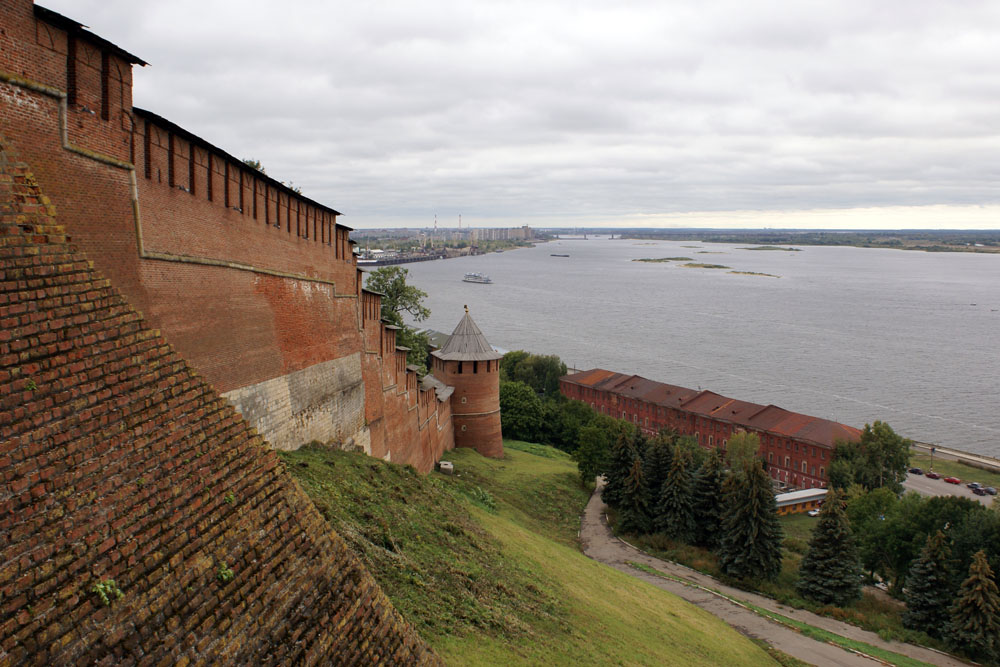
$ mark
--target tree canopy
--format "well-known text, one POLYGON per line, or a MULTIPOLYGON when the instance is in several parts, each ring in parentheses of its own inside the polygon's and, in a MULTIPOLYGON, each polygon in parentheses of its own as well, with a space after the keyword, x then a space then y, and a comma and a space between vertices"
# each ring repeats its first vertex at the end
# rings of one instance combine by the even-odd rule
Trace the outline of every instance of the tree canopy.
POLYGON ((399 266, 386 266, 377 268, 369 273, 365 285, 366 290, 380 293, 382 297, 381 302, 381 318, 397 326, 404 326, 402 313, 406 313, 417 323, 430 317, 430 311, 423 303, 423 299, 428 296, 425 292, 414 286, 407 283, 408 270, 399 266))
POLYGON ((1000 596, 984 551, 979 551, 974 556, 969 569, 969 577, 963 582, 958 596, 951 608, 951 620, 946 637, 950 648, 963 652, 976 661, 993 663, 1000 657, 1000 596))
POLYGON ((542 423, 542 404, 539 398, 529 386, 520 382, 506 382, 501 385, 499 394, 501 417, 501 427, 504 437, 521 440, 536 441, 535 435, 542 423))
POLYGON ((870 490, 884 486, 897 493, 902 492, 902 483, 905 479, 909 462, 911 441, 895 433, 889 425, 880 421, 876 421, 872 424, 866 424, 863 430, 859 442, 839 441, 835 447, 829 474, 831 487, 846 488, 852 484, 859 484, 870 490))
POLYGON ((774 579, 781 570, 783 530, 777 516, 775 499, 771 482, 759 459, 755 459, 739 470, 732 472, 724 484, 725 507, 722 522, 721 538, 718 550, 719 564, 724 574, 741 579, 774 579))
POLYGON ((726 449, 726 459, 731 469, 739 469, 751 461, 757 456, 760 449, 760 440, 758 434, 739 431, 728 438, 726 449))
POLYGON ((554 396, 559 394, 559 378, 567 374, 567 366, 555 355, 538 355, 529 353, 521 350, 506 353, 500 363, 501 381, 520 381, 532 387, 539 395, 548 396, 554 396))
POLYGON ((952 576, 950 568, 951 553, 944 533, 939 530, 928 537, 918 559, 910 569, 906 579, 906 610, 901 617, 905 627, 923 631, 935 637, 941 637, 949 618, 949 608, 953 597, 952 576))
POLYGON ((430 316, 430 310, 421 303, 427 294, 414 286, 406 284, 408 270, 397 266, 388 266, 375 269, 368 274, 365 284, 367 290, 382 294, 380 319, 400 328, 396 336, 397 345, 408 348, 407 363, 420 367, 422 374, 427 371, 427 358, 430 346, 427 336, 404 322, 402 313, 408 313, 414 321, 421 321, 430 316))
POLYGON ((814 529, 808 551, 801 563, 797 588, 804 598, 826 605, 831 604, 842 606, 861 598, 861 570, 858 555, 841 494, 831 491, 826 497, 818 523, 814 529))

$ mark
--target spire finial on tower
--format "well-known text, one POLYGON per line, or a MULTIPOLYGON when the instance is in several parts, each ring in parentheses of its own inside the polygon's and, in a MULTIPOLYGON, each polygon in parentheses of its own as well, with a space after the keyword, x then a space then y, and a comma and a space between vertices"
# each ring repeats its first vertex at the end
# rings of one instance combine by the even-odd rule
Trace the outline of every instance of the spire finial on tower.
POLYGON ((464 309, 466 314, 468 314, 469 310, 468 306, 466 305, 464 305, 464 309))

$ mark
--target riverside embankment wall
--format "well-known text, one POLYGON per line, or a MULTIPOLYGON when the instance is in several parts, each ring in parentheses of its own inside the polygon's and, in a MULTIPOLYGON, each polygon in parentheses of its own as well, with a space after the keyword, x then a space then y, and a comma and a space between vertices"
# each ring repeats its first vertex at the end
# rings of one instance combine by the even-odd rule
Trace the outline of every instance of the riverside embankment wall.
POLYGON ((396 347, 377 343, 389 338, 378 319, 378 295, 365 294, 346 227, 338 223, 338 211, 306 197, 155 113, 132 107, 132 67, 143 61, 71 20, 33 5, 29 0, 0 0, 5 23, 0 39, 0 115, 9 144, 32 169, 75 244, 213 387, 228 398, 275 447, 289 449, 313 440, 359 448, 377 456, 427 469, 451 445, 450 408, 398 363, 396 347), (433 414, 421 420, 416 405, 433 414))

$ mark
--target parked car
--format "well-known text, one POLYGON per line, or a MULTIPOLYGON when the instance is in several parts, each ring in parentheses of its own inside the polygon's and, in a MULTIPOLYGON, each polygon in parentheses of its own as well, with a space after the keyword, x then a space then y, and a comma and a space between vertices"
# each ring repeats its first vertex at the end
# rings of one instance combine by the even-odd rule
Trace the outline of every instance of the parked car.
POLYGON ((914 468, 910 468, 908 472, 911 474, 918 475, 922 475, 925 473, 924 472, 921 468, 917 467, 912 467, 914 468))
POLYGON ((971 482, 967 484, 967 487, 973 490, 974 490, 981 487, 982 486, 980 483, 976 482, 971 482))
POLYGON ((928 471, 925 475, 927 478, 932 479, 940 479, 941 475, 940 474, 933 471, 928 471))
POLYGON ((992 495, 997 495, 997 489, 993 487, 989 486, 984 488, 984 490, 987 494, 992 495))
POLYGON ((961 483, 960 479, 956 477, 946 477, 945 476, 944 481, 951 484, 955 484, 957 485, 961 483))
POLYGON ((987 495, 985 489, 981 487, 977 487, 972 489, 972 492, 977 495, 982 496, 983 496, 987 495))
POLYGON ((821 513, 821 509, 812 509, 807 512, 807 516, 813 517, 817 517, 821 513))

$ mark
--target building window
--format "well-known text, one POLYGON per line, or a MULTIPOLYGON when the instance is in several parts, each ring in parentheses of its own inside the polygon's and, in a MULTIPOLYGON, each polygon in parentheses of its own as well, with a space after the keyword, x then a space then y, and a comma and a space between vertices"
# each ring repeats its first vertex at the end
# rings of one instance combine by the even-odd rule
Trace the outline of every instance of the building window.
POLYGON ((790 457, 786 456, 785 457, 784 466, 787 467, 785 468, 790 467, 790 457))
POLYGON ((463 363, 464 362, 460 361, 458 363, 458 371, 457 369, 458 374, 462 374, 463 372, 463 363))
POLYGON ((807 465, 806 461, 803 460, 801 463, 801 471, 804 473, 806 473, 807 469, 807 465))
POLYGON ((820 476, 821 478, 825 478, 825 469, 824 467, 820 467, 820 476))
POLYGON ((467 397, 463 396, 461 399, 461 403, 464 404, 468 403, 467 402, 467 397))

